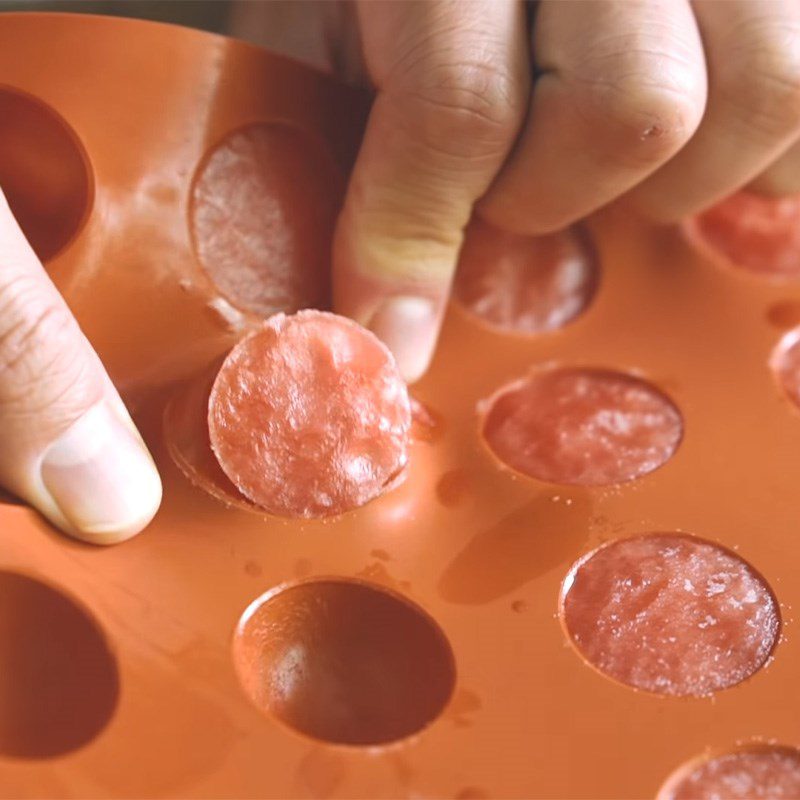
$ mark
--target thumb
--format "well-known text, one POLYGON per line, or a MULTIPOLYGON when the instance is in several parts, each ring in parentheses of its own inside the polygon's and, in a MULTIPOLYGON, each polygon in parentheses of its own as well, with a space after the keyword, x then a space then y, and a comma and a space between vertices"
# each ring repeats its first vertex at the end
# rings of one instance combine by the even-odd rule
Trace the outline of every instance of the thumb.
POLYGON ((358 8, 366 65, 378 91, 337 229, 334 250, 334 298, 336 310, 372 329, 392 350, 407 380, 414 381, 424 373, 432 357, 467 221, 474 205, 498 172, 522 123, 529 93, 529 63, 523 5, 512 0, 487 0, 480 2, 407 3, 402 1, 384 3, 362 2, 358 8))
POLYGON ((59 528, 77 537, 95 543, 114 543, 137 533, 151 520, 161 501, 161 483, 151 458, 103 367, 24 237, 0 191, 0 483, 31 504, 59 528))

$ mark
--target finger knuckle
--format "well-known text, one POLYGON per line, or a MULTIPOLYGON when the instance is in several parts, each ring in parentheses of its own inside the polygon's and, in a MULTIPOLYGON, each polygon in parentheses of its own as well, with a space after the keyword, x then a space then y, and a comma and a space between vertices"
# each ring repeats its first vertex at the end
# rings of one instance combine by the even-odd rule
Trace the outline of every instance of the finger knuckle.
POLYGON ((781 138, 800 129, 800 26, 795 27, 765 23, 751 25, 740 33, 720 76, 720 91, 725 100, 748 127, 767 139, 781 138))
POLYGON ((67 308, 59 302, 43 302, 34 280, 23 277, 9 282, 0 287, 0 408, 6 413, 23 410, 29 414, 55 404, 62 404, 70 392, 77 395, 84 382, 85 362, 75 344, 81 334, 67 308))
POLYGON ((417 78, 406 82, 407 86, 398 96, 406 121, 413 124, 413 134, 422 146, 440 153, 445 157, 462 160, 466 158, 495 157, 505 152, 511 145, 524 113, 513 75, 500 65, 488 65, 477 61, 439 65, 417 70, 417 78))
POLYGON ((606 133, 611 157, 626 164, 648 167, 662 163, 683 147, 691 137, 695 129, 698 115, 696 106, 686 95, 666 86, 633 80, 599 92, 591 121, 593 130, 606 133))
POLYGON ((583 65, 583 76, 578 79, 578 106, 590 133, 611 158, 633 167, 651 167, 663 163, 687 143, 699 125, 705 109, 705 78, 691 61, 670 52, 649 51, 620 54, 611 64, 583 65))

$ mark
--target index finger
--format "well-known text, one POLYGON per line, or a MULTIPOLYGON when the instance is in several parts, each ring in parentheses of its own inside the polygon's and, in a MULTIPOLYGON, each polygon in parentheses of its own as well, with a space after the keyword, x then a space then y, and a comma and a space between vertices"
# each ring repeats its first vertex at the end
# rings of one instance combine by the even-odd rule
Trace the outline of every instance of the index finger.
POLYGON ((414 381, 426 370, 433 352, 465 228, 475 200, 484 193, 509 152, 526 109, 529 82, 523 6, 511 0, 472 3, 361 3, 359 11, 367 67, 378 91, 338 225, 334 251, 334 296, 336 309, 371 329, 389 346, 407 380, 414 381))

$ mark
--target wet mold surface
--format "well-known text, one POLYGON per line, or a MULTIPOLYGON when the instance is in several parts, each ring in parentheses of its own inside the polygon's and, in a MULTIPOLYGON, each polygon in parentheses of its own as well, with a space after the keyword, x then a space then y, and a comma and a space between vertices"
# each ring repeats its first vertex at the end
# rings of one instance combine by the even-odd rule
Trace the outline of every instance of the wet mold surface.
MULTIPOLYGON (((370 106, 370 96, 304 66, 222 37, 163 25, 91 16, 0 13, 0 184, 38 254, 131 407, 164 478, 164 506, 146 532, 115 548, 99 549, 67 540, 14 498, 0 497, 0 683, 0 794, 7 797, 490 798, 797 797, 799 650, 793 633, 800 594, 797 548, 800 451, 796 198, 779 205, 742 196, 679 229, 654 228, 614 210, 547 237, 518 237, 472 220, 433 367, 412 389, 401 420, 403 452, 356 508, 328 515, 272 514, 212 445, 208 401, 224 359, 275 312, 328 306, 332 231, 370 106)), ((290 393, 284 380, 255 397, 257 410, 290 393)), ((230 406, 225 430, 251 435, 240 408, 230 406)), ((310 380, 298 398, 329 396, 334 384, 310 380)), ((351 351, 327 336, 330 369, 351 351)), ((338 468, 362 464, 344 447, 338 468)))

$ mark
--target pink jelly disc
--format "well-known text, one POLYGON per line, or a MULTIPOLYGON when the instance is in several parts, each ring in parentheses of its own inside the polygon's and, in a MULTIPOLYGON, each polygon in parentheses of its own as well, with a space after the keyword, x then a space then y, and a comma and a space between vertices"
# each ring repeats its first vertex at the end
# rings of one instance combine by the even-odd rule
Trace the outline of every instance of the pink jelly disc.
POLYGON ((553 369, 532 374, 502 390, 488 402, 483 427, 486 442, 500 460, 517 471, 541 480, 572 485, 608 485, 638 478, 660 467, 673 455, 682 438, 682 419, 678 410, 666 396, 645 381, 625 374, 601 370, 553 369))
POLYGON ((467 311, 492 326, 504 331, 531 334, 560 328, 577 316, 589 305, 597 287, 597 269, 595 257, 586 235, 576 227, 537 237, 520 235, 500 230, 475 218, 468 227, 453 290, 454 299, 467 311))
POLYGON ((331 239, 343 188, 342 175, 321 142, 289 125, 259 123, 233 132, 212 150, 195 177, 191 208, 191 226, 198 260, 221 293, 234 305, 265 317, 279 311, 292 312, 305 307, 325 307, 329 304, 331 239))
POLYGON ((696 217, 687 224, 697 243, 713 253, 720 255, 733 265, 762 274, 787 277, 800 277, 800 195, 778 198, 765 196, 745 191, 740 191, 696 217))
POLYGON ((658 800, 797 800, 800 796, 800 751, 794 748, 776 745, 752 745, 689 764, 687 768, 681 768, 665 785, 659 793, 658 800))
POLYGON ((211 447, 225 474, 245 496, 270 513, 288 517, 321 517, 339 514, 359 506, 378 496, 406 464, 411 417, 407 388, 388 349, 374 335, 347 319, 326 312, 304 311, 291 316, 280 314, 271 317, 262 327, 238 343, 225 360, 210 392, 208 417, 211 447))
POLYGON ((737 554, 715 544, 689 535, 659 533, 626 538, 603 546, 576 562, 562 583, 561 614, 564 626, 575 647, 593 667, 622 683, 645 691, 674 696, 706 696, 747 679, 767 662, 779 637, 780 617, 777 601, 763 578, 737 554))

